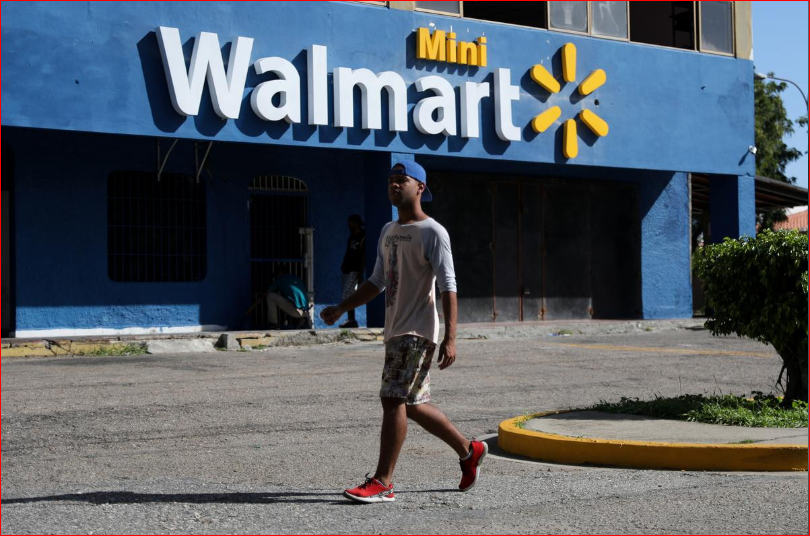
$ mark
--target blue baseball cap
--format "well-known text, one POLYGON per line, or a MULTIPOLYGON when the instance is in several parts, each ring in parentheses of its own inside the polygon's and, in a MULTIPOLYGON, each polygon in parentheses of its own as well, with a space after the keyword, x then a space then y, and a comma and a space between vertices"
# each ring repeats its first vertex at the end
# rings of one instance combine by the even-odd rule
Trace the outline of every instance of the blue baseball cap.
POLYGON ((390 175, 404 175, 424 184, 425 188, 422 195, 421 202, 428 202, 432 200, 432 195, 427 186, 426 175, 425 169, 420 165, 413 161, 405 161, 397 163, 393 166, 390 172, 390 175))

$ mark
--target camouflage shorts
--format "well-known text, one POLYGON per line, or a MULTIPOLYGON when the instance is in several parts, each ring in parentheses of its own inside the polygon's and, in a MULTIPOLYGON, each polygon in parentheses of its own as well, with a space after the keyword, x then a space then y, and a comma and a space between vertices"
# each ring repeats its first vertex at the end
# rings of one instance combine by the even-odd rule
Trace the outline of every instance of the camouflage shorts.
POLYGON ((434 343, 424 338, 410 335, 391 338, 385 345, 385 362, 382 377, 380 397, 401 398, 406 399, 406 404, 414 405, 430 402, 430 384, 429 371, 436 347, 434 343))

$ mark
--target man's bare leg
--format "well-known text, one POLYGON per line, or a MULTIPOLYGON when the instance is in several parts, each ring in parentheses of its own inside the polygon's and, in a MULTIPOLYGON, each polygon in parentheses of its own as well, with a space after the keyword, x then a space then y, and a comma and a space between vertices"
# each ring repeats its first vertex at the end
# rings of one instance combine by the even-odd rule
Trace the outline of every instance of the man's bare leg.
POLYGON ((381 401, 383 409, 383 418, 378 465, 374 477, 388 487, 391 483, 395 466, 407 433, 407 418, 405 406, 405 399, 382 397, 381 401))
POLYGON ((436 406, 426 403, 425 404, 411 405, 406 406, 406 416, 412 419, 430 433, 446 442, 461 458, 465 457, 468 453, 470 448, 470 441, 461 434, 443 413, 436 406))

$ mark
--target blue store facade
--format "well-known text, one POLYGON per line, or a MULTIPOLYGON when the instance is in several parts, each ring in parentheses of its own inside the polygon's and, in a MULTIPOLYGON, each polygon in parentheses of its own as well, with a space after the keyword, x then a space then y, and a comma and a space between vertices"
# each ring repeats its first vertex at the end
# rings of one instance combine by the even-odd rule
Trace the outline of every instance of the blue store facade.
MULTIPOLYGON (((655 13, 637 14, 623 2, 572 2, 573 19, 544 2, 531 2, 541 14, 535 28, 503 23, 494 7, 485 16, 459 2, 356 2, 4 3, 2 29, 3 332, 24 337, 261 328, 264 317, 243 315, 275 270, 299 273, 312 288, 316 328, 320 309, 340 300, 340 266, 348 235, 347 216, 360 213, 367 225, 369 269, 381 226, 395 217, 386 195, 387 171, 395 162, 413 158, 425 167, 435 199, 425 210, 448 228, 453 242, 462 322, 536 321, 575 318, 684 318, 693 315, 690 264, 690 173, 712 179, 712 237, 754 235, 753 66, 750 56, 750 3, 706 2, 727 7, 725 18, 695 2, 657 2, 691 16, 691 46, 643 41, 641 29, 655 27, 655 13), (601 34, 601 11, 622 4, 625 36, 601 34), (719 50, 701 33, 719 22, 727 45, 719 50)), ((381 326, 384 312, 377 299, 357 314, 362 324, 381 326)))

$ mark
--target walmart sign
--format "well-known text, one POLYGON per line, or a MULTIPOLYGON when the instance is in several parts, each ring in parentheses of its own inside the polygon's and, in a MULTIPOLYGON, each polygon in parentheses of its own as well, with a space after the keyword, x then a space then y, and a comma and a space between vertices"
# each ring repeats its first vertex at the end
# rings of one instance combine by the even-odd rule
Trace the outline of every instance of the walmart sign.
MULTIPOLYGON (((215 112, 223 119, 238 119, 248 71, 252 66, 257 75, 272 74, 275 78, 258 84, 251 93, 250 102, 253 113, 264 121, 302 122, 301 74, 288 59, 277 57, 263 57, 251 62, 253 38, 238 37, 231 47, 226 70, 217 33, 201 32, 195 40, 190 63, 186 62, 178 28, 158 27, 157 35, 172 104, 177 113, 186 116, 198 115, 204 86, 207 82, 215 112)), ((398 73, 391 71, 376 73, 364 68, 333 67, 332 118, 329 114, 327 46, 311 45, 307 52, 307 125, 354 128, 354 87, 361 89, 361 129, 381 130, 383 89, 387 91, 389 130, 395 132, 408 131, 407 85, 398 73)), ((494 98, 494 123, 497 136, 504 141, 521 142, 521 127, 514 124, 511 105, 520 98, 520 88, 512 83, 511 69, 495 68, 493 83, 467 81, 460 85, 458 104, 454 86, 439 75, 419 77, 414 83, 415 90, 428 95, 417 102, 412 112, 414 125, 422 134, 480 138, 480 104, 483 99, 494 98)), ((455 34, 419 28, 417 34, 415 56, 420 59, 483 67, 487 65, 486 38, 480 37, 472 42, 456 41, 455 34)), ((551 94, 560 91, 560 82, 540 64, 531 68, 531 78, 551 94)), ((577 157, 576 119, 569 118, 564 121, 564 153, 567 158, 577 157)), ((563 83, 576 80, 576 48, 570 43, 563 47, 563 83)), ((537 115, 531 123, 535 132, 544 132, 562 116, 562 110, 555 106, 537 115)), ((608 135, 608 124, 593 112, 582 110, 577 118, 598 136, 608 135)), ((590 74, 577 88, 585 96, 606 82, 606 74, 600 69, 590 74)))

